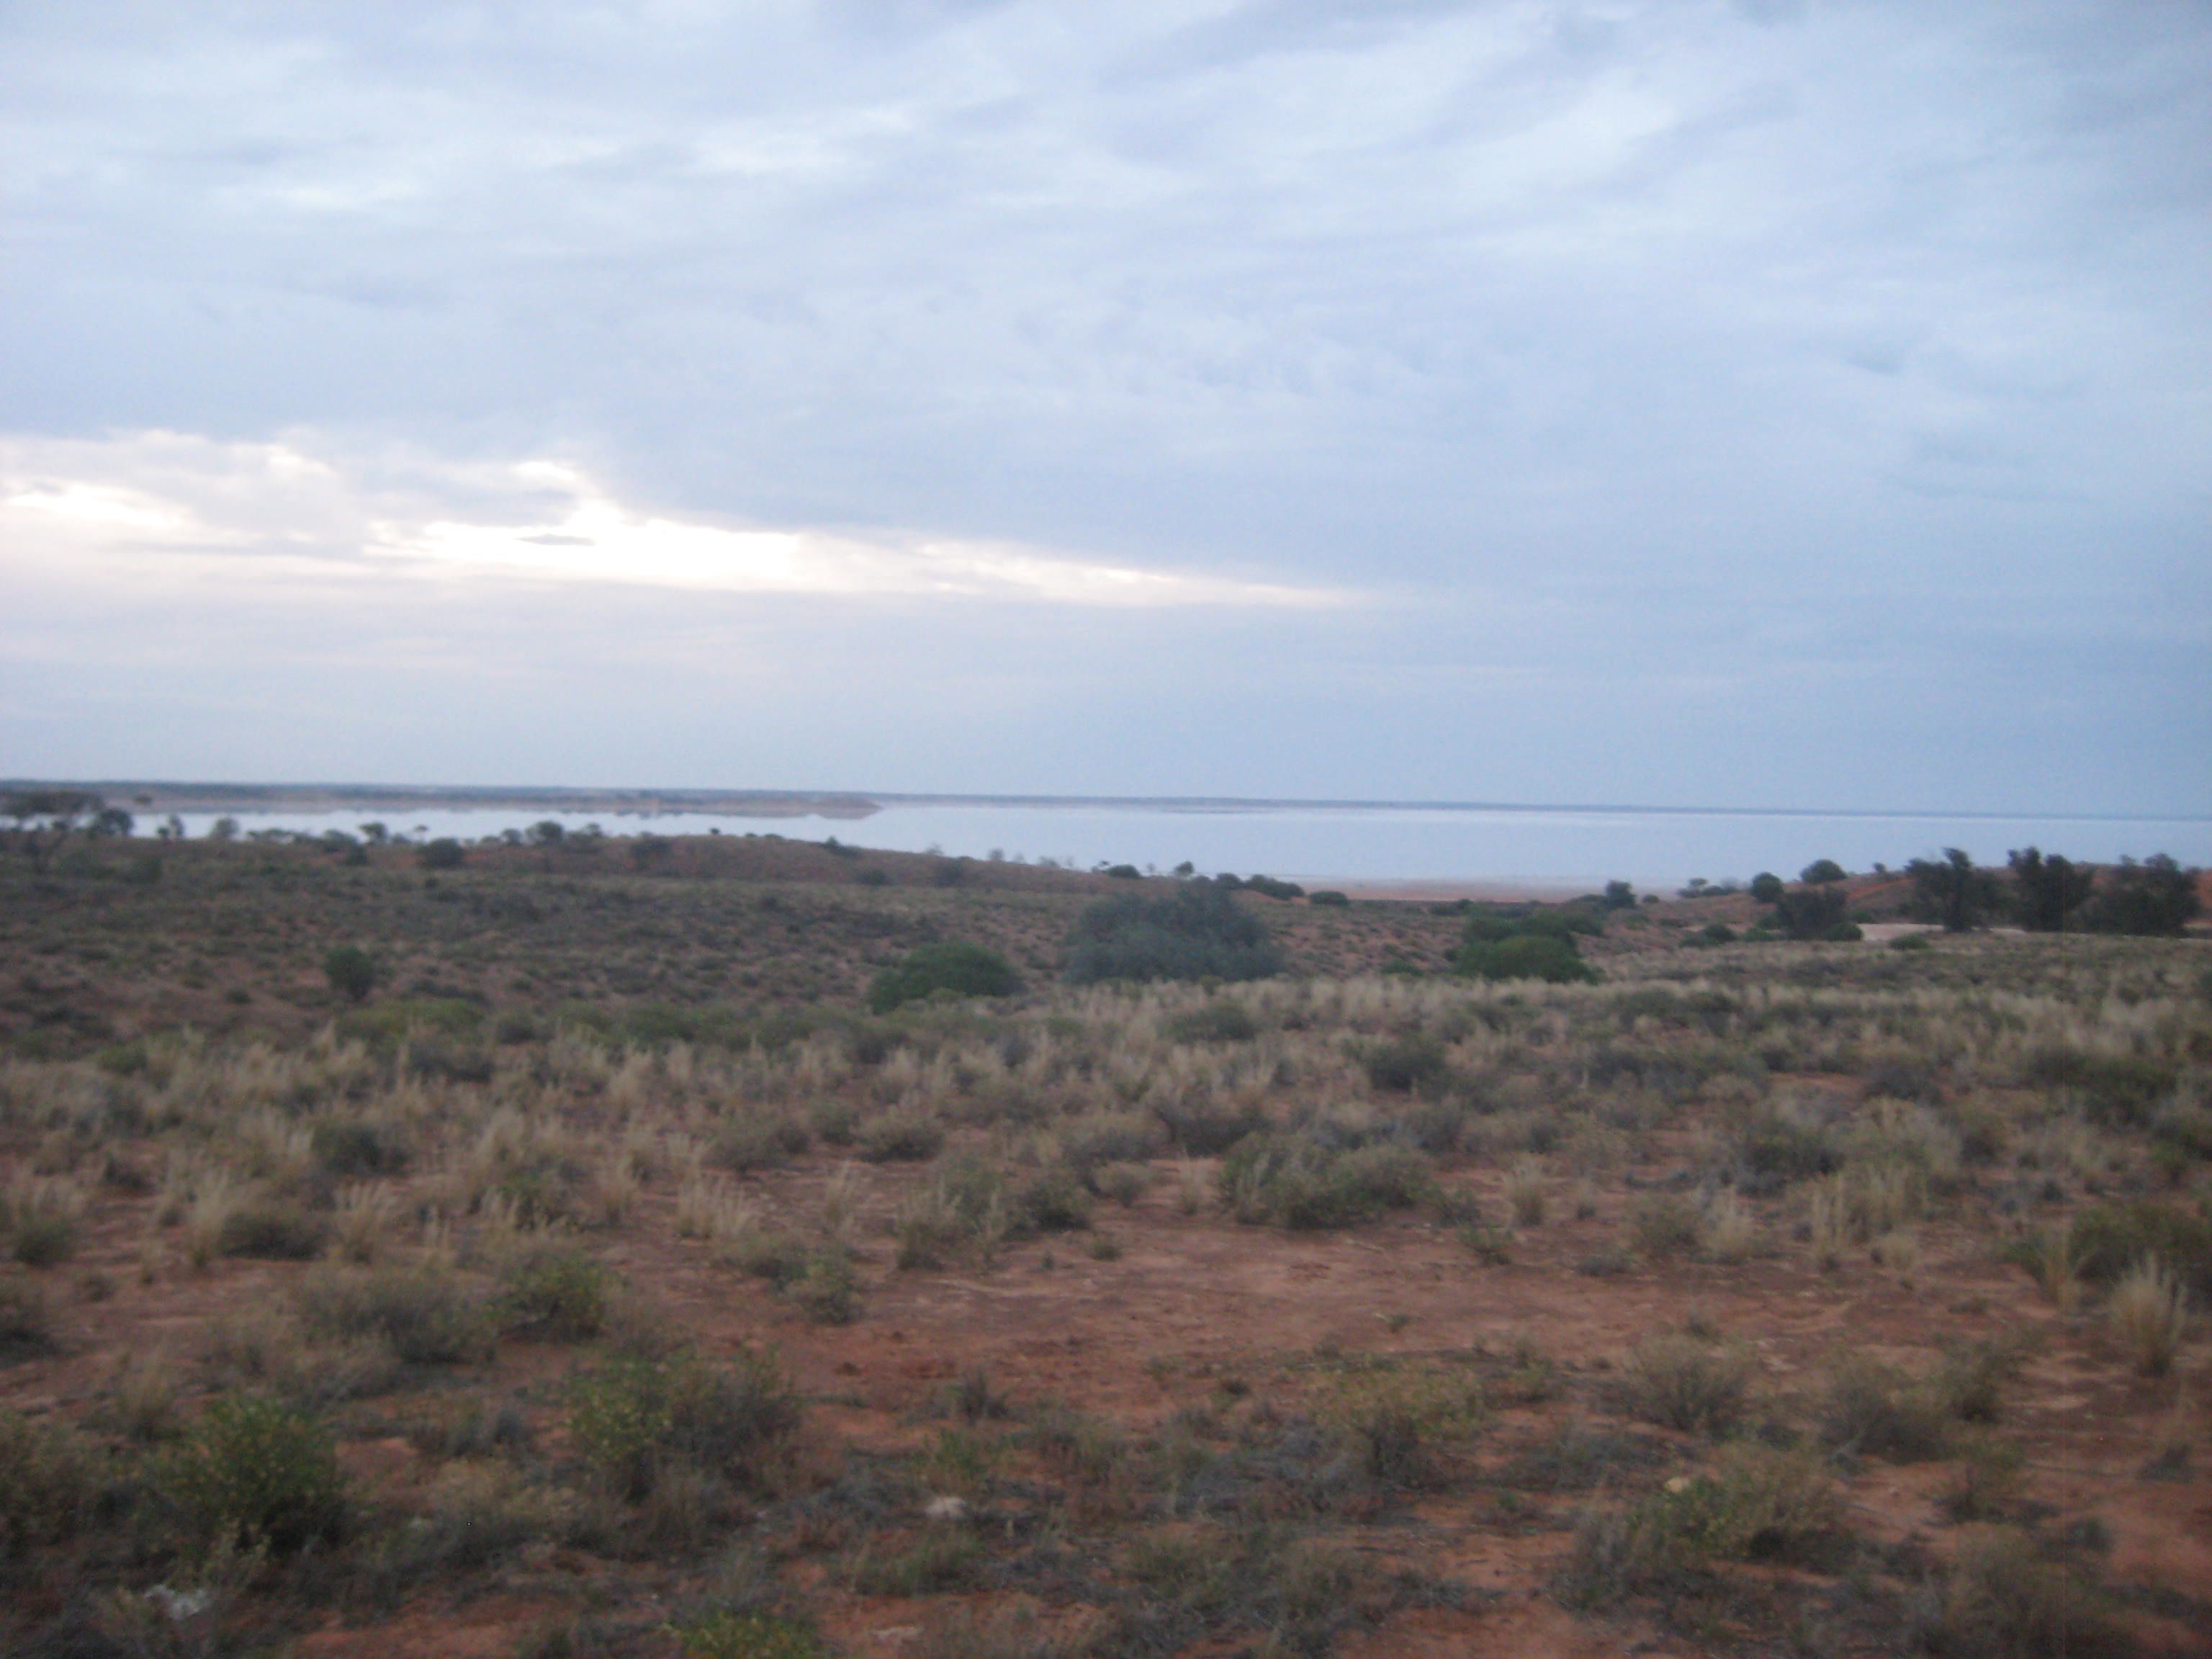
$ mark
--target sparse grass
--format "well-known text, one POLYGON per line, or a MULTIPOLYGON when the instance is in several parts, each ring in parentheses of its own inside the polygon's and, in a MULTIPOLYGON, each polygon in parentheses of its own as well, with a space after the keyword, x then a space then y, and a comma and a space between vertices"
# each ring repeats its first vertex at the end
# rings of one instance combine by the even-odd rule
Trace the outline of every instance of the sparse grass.
POLYGON ((1249 1136, 1234 1146, 1221 1165, 1219 1185, 1223 1202, 1239 1222, 1274 1224, 1297 1231, 1353 1225, 1389 1210, 1408 1208, 1425 1196, 1432 1183, 1428 1159, 1408 1146, 1381 1145, 1335 1152, 1299 1134, 1249 1136))
POLYGON ((1526 1158, 1516 1160, 1507 1170, 1503 1190, 1516 1225, 1531 1228, 1543 1224, 1547 1212, 1552 1184, 1547 1169, 1540 1158, 1526 1158))
POLYGON ((1571 1607, 1601 1612, 1632 1595, 1666 1589, 1711 1559, 1805 1562, 1814 1560, 1842 1527, 1843 1512, 1832 1476, 1811 1455, 1748 1443, 1724 1448, 1713 1471, 1674 1477, 1656 1492, 1623 1510, 1587 1513, 1577 1528, 1575 1547, 1556 1587, 1561 1601, 1571 1607))

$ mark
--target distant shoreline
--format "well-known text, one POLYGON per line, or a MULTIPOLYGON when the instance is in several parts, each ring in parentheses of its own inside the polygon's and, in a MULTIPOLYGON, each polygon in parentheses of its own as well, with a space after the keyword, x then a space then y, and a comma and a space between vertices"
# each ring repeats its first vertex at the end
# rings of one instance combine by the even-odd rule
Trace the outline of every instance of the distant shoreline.
POLYGON ((964 806, 1041 810, 1112 810, 1203 813, 1261 813, 1283 811, 1419 812, 1724 818, 2211 824, 2212 813, 2124 813, 2085 811, 1651 805, 1613 803, 1537 803, 1483 800, 951 793, 894 792, 295 783, 252 784, 139 780, 48 780, 0 779, 0 791, 61 787, 88 789, 149 812, 283 812, 538 808, 550 811, 592 812, 648 817, 675 812, 755 818, 820 817, 853 822, 895 806, 964 806))

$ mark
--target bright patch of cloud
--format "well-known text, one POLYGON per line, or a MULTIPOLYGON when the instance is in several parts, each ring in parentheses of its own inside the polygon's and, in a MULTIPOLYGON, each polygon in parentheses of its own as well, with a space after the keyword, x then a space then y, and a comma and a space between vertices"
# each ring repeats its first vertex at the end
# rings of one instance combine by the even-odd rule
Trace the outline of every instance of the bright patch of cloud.
POLYGON ((939 538, 916 532, 865 536, 823 529, 749 526, 653 513, 623 501, 585 471, 556 460, 470 467, 393 456, 332 459, 295 443, 225 443, 168 433, 143 433, 97 441, 0 439, 0 559, 82 575, 123 561, 151 575, 210 575, 247 563, 262 574, 314 574, 333 579, 535 580, 745 593, 938 597, 1109 607, 1212 606, 1328 608, 1356 601, 1344 590, 1249 581, 1109 563, 1013 543, 939 538))

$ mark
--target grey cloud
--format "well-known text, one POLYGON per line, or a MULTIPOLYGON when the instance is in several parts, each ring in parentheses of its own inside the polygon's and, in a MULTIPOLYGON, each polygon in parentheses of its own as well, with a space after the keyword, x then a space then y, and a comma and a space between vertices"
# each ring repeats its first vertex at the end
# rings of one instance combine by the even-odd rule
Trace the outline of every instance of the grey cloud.
MULTIPOLYGON (((2032 684, 2008 635, 1873 623, 1885 595, 1972 611, 1996 594, 2057 621, 2081 708, 2130 726, 2142 798, 2203 799, 2209 778, 2175 710, 2205 700, 2205 665, 2157 629, 2207 616, 2205 464, 2212 447, 2212 22, 2199 8, 2073 3, 1220 5, 997 5, 374 7, 331 3, 255 11, 143 7, 119 27, 63 6, 15 7, 0 24, 0 184, 8 202, 0 296, 0 428, 58 434, 154 427, 255 439, 294 428, 490 460, 574 454, 670 512, 1029 541, 1164 568, 1390 590, 1415 599, 1337 635, 1276 619, 1272 647, 1194 621, 1174 744, 1156 748, 1158 664, 1120 623, 1093 621, 1086 706, 1124 772, 1225 766, 1204 730, 1240 719, 1254 675, 1276 675, 1336 793, 1422 790, 1372 770, 1358 710, 1389 708, 1448 752, 1510 755, 1531 788, 1568 764, 1474 728, 1518 719, 1603 770, 1624 763, 1604 699, 1767 698, 1850 668, 1856 738, 1827 720, 1824 754, 1777 757, 1760 709, 1698 703, 1714 731, 1652 727, 1650 744, 1721 749, 1706 784, 1823 794, 1836 756, 1859 799, 1939 759, 1911 734, 1936 686, 1987 733, 2032 684)), ((1051 764, 1018 720, 994 742, 1011 787, 1051 764)), ((1990 737, 1980 787, 2030 789, 2035 769, 1990 737)), ((1050 663, 1033 662, 1009 699, 1061 710, 1050 663)), ((2071 762, 2100 776, 2110 750, 2083 713, 2071 762)), ((915 647, 908 672, 941 678, 955 656, 915 647)), ((980 623, 908 619, 973 649, 980 623)), ((1308 767, 1287 742, 1255 770, 1308 767)))

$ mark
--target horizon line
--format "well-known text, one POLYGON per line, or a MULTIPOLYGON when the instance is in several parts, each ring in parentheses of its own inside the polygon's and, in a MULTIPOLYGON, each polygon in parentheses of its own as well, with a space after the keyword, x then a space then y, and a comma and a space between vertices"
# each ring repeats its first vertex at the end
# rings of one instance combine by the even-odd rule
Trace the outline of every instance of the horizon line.
MULTIPOLYGON (((2212 823, 2212 812, 2128 812, 2037 810, 1765 806, 1425 799, 1017 793, 794 788, 641 787, 538 785, 525 786, 345 782, 222 782, 140 779, 48 780, 0 778, 0 789, 78 788, 222 797, 270 795, 402 797, 427 805, 441 797, 453 798, 453 810, 464 810, 467 800, 541 805, 556 811, 560 800, 592 798, 615 810, 690 808, 708 816, 746 816, 739 812, 716 813, 712 804, 783 805, 786 816, 811 816, 814 805, 878 811, 891 805, 975 805, 1037 809, 1121 808, 1203 811, 1311 811, 1478 812, 1522 814, 1569 813, 1595 816, 1863 819, 1934 819, 1972 822, 2212 823)), ((257 810, 284 810, 274 800, 257 810)))

